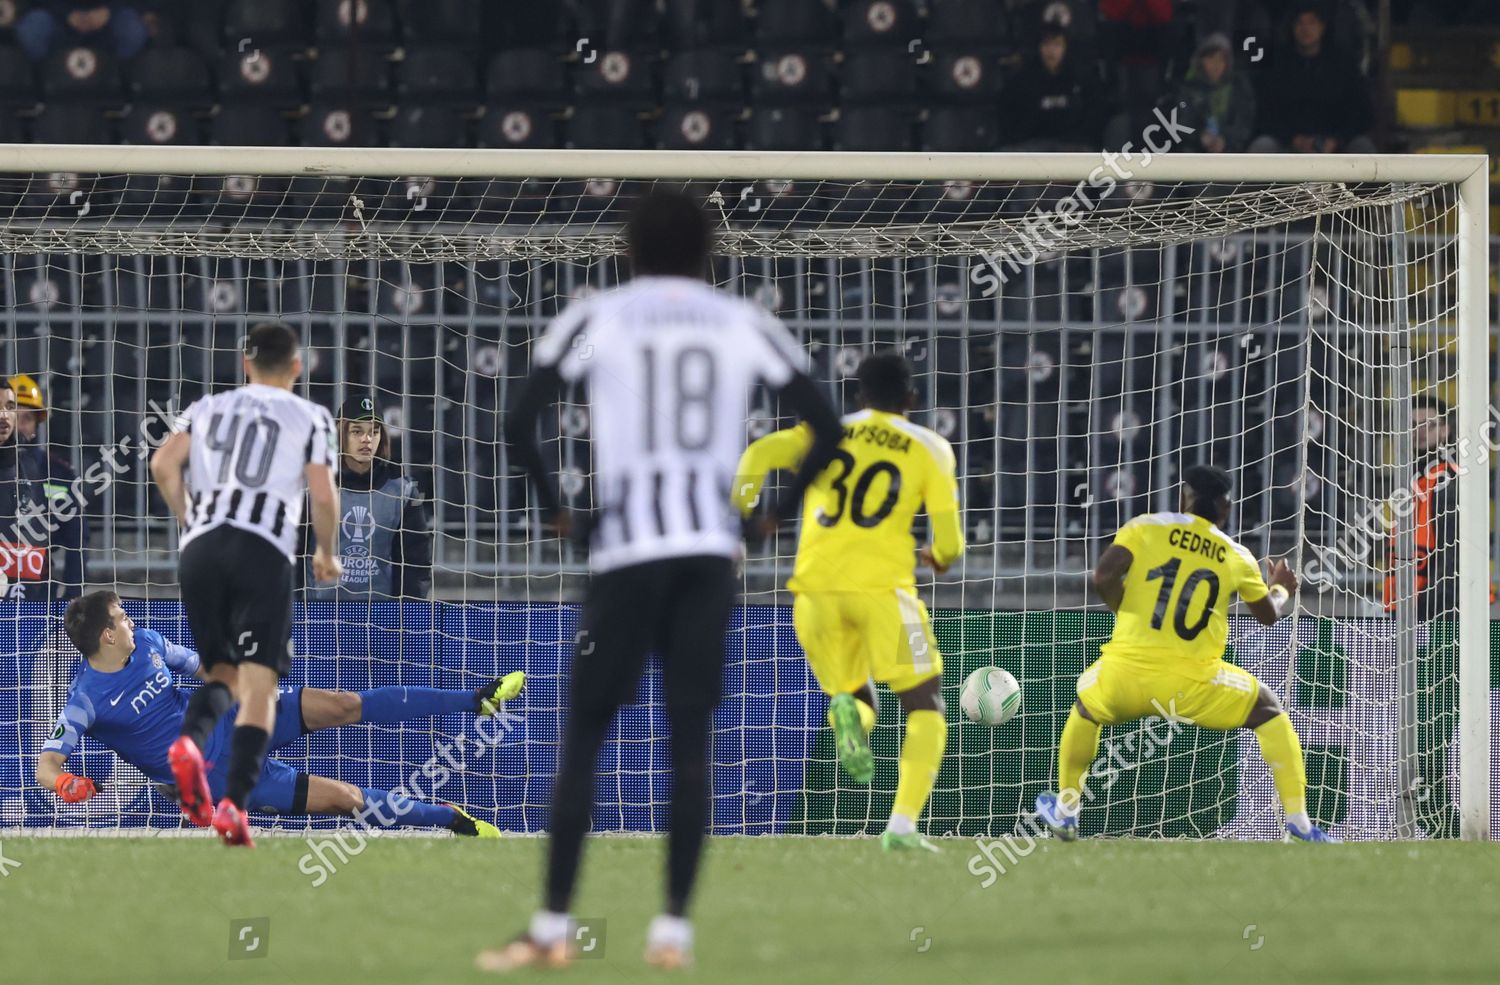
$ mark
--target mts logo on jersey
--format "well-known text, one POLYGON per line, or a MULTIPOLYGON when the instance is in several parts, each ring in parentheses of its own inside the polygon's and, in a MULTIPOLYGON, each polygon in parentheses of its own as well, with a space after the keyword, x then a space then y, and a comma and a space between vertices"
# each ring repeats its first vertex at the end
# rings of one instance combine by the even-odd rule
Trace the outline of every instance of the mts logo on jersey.
MULTIPOLYGON (((172 676, 164 669, 159 669, 154 676, 146 680, 144 684, 131 700, 130 707, 138 715, 147 707, 152 699, 172 688, 172 676)), ((111 706, 116 705, 124 696, 126 692, 122 692, 110 702, 111 706)))

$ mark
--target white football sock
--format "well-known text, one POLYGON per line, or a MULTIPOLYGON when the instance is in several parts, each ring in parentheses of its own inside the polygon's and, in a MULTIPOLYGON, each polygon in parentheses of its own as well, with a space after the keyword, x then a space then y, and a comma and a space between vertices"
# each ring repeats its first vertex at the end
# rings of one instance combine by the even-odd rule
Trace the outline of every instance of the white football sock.
POLYGON ((551 945, 566 939, 570 918, 568 914, 548 911, 537 911, 531 919, 528 932, 533 941, 543 945, 551 945))
POLYGON ((693 937, 692 924, 685 918, 662 914, 655 917, 649 925, 647 939, 650 945, 675 947, 685 949, 691 949, 693 937))
POLYGON ((902 814, 893 813, 888 823, 887 830, 900 835, 912 834, 916 832, 915 820, 902 814))
POLYGON ((1305 811, 1287 815, 1287 824, 1295 828, 1300 832, 1310 831, 1312 824, 1309 816, 1305 811))

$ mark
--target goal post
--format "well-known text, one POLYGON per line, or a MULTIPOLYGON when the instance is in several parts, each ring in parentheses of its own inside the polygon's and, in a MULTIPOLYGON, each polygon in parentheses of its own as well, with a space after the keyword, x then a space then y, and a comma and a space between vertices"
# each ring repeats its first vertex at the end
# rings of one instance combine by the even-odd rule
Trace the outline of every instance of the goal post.
MULTIPOLYGON (((292 309, 337 366, 329 396, 376 379, 384 329, 393 328, 399 351, 437 366, 472 359, 479 341, 499 349, 492 387, 461 365, 462 389, 425 417, 400 396, 401 418, 436 456, 452 437, 460 457, 429 463, 438 515, 440 598, 459 605, 519 600, 530 607, 514 653, 557 650, 555 632, 531 624, 574 596, 585 557, 559 541, 506 540, 528 521, 526 494, 506 488, 504 457, 484 419, 504 405, 512 349, 567 298, 620 280, 623 205, 651 183, 689 183, 718 208, 725 287, 780 304, 834 393, 847 397, 848 360, 875 344, 901 344, 918 360, 933 418, 951 426, 965 490, 986 496, 963 570, 923 588, 947 620, 940 634, 955 688, 962 667, 1004 662, 1028 688, 1019 722, 991 734, 959 722, 928 822, 944 833, 1008 832, 1058 738, 1056 709, 1032 711, 1041 694, 1061 693, 1106 631, 1087 595, 1084 574, 1127 507, 1166 508, 1183 455, 1244 453, 1244 476, 1259 483, 1252 544, 1314 567, 1339 549, 1347 524, 1391 498, 1393 474, 1413 465, 1401 418, 1415 387, 1441 390, 1455 405, 1458 584, 1437 628, 1412 645, 1436 650, 1451 635, 1456 709, 1404 713, 1382 689, 1399 675, 1393 620, 1379 608, 1386 544, 1351 559, 1280 633, 1251 637, 1285 696, 1328 691, 1338 712, 1310 704, 1293 719, 1344 752, 1337 769, 1380 774, 1363 786, 1330 766, 1309 780, 1339 803, 1348 837, 1392 837, 1404 777, 1453 788, 1461 837, 1485 840, 1494 828, 1489 628, 1492 530, 1488 158, 1474 155, 1148 155, 1130 160, 1096 154, 955 154, 0 145, 0 250, 17 306, 16 258, 112 257, 111 280, 153 275, 152 257, 246 265, 236 276, 264 290, 308 280, 292 309), (452 309, 359 311, 345 299, 354 281, 414 292, 410 276, 384 267, 456 266, 427 289, 453 299, 452 309), (267 208, 223 212, 233 176, 276 179, 267 208), (1456 741, 1458 765, 1414 765, 1422 743, 1398 736, 1416 713, 1428 744, 1456 741), (118 208, 59 210, 85 174, 118 208), (1344 643, 1361 650, 1333 683, 1306 677, 1344 643), (469 294, 479 280, 507 298, 482 318, 469 294), (430 189, 474 210, 389 208, 428 199, 430 189), (331 300, 318 293, 323 261, 343 262, 331 300), (369 356, 351 350, 353 325, 368 326, 369 356), (464 525, 481 512, 491 525, 480 538, 464 525), (1409 332, 1400 357, 1388 339, 1409 332), (1220 242, 1247 254, 1225 261, 1220 242)), ((741 666, 716 737, 715 831, 865 831, 881 800, 844 787, 817 739, 818 716, 760 704, 767 688, 809 692, 783 610, 793 537, 746 559, 747 602, 736 629, 741 666), (752 734, 763 727, 797 736, 788 745, 752 734), (781 769, 793 755, 809 759, 807 772, 781 769)), ((1197 740, 1190 753, 1168 754, 1160 775, 1134 761, 1104 808, 1106 832, 1266 837, 1265 779, 1242 746, 1197 740), (1215 757, 1226 763, 1218 792, 1179 799, 1170 786, 1215 757)), ((652 828, 662 798, 654 783, 626 787, 655 768, 659 723, 654 717, 613 745, 619 826, 652 828)), ((566 491, 588 503, 587 418, 571 404, 553 440, 566 491)), ((485 793, 532 821, 541 804, 511 764, 485 779, 485 793)), ((150 600, 172 596, 161 533, 143 532, 139 580, 150 600)), ((212 324, 201 335, 173 327, 172 374, 223 354, 212 324)), ((392 756, 374 737, 336 746, 335 765, 372 771, 392 756)), ((2 722, 0 736, 15 734, 18 771, 33 752, 36 721, 2 722)), ((326 617, 331 635, 375 632, 377 619, 338 613, 326 617)), ((443 666, 446 642, 430 647, 431 676, 469 680, 479 665, 443 666)), ((112 314, 80 288, 71 303, 80 324, 112 314)), ((207 321, 239 326, 261 312, 248 301, 207 321)), ((138 576, 112 561, 91 567, 130 585, 138 576)), ((441 731, 395 730, 396 749, 441 731)), ((172 321, 155 296, 139 322, 172 321)), ((539 725, 534 741, 544 762, 556 738, 539 725)), ((0 749, 0 827, 10 786, 0 749)), ((13 332, 4 357, 37 351, 13 332)), ((67 368, 48 366, 54 388, 67 385, 67 368)), ((463 647, 491 638, 461 627, 463 647)))

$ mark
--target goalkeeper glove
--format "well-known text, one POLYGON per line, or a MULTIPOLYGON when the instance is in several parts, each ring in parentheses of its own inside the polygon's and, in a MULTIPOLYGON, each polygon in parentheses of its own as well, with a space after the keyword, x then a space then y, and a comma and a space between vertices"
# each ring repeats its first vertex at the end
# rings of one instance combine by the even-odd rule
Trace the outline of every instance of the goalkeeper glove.
POLYGON ((55 787, 56 794, 66 803, 77 803, 85 801, 95 796, 98 790, 94 781, 86 777, 82 777, 67 773, 61 773, 57 779, 55 787))

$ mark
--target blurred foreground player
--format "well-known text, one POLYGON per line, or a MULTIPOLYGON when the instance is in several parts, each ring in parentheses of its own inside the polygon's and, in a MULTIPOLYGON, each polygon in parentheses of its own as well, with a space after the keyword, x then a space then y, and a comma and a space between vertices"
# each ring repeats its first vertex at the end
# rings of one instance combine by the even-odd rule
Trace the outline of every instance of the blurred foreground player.
POLYGON ((592 535, 592 573, 573 662, 570 707, 553 793, 544 906, 509 945, 478 955, 481 969, 501 972, 527 965, 557 965, 569 961, 570 907, 584 840, 591 821, 597 756, 618 707, 633 697, 649 651, 660 656, 671 737, 673 777, 666 910, 649 928, 645 959, 660 967, 681 967, 691 962, 692 932, 686 914, 705 834, 708 796, 706 745, 712 710, 720 699, 725 634, 735 595, 734 562, 740 551, 740 520, 731 506, 732 475, 743 444, 753 389, 762 381, 778 392, 812 425, 812 447, 777 515, 788 516, 813 476, 830 460, 838 441, 838 421, 829 403, 804 372, 804 356, 783 326, 763 310, 704 283, 712 239, 707 219, 695 201, 680 195, 654 195, 642 201, 628 224, 628 237, 635 278, 631 283, 569 306, 534 346, 532 367, 505 424, 514 455, 534 481, 541 512, 566 533, 572 526, 537 442, 537 421, 567 383, 588 382, 596 463, 594 491, 601 508, 592 535))
POLYGON ((332 473, 337 453, 333 421, 325 409, 290 392, 303 367, 298 339, 291 327, 278 323, 254 325, 244 340, 243 366, 250 383, 229 391, 200 398, 179 417, 176 432, 153 454, 150 472, 181 526, 179 583, 188 623, 201 652, 207 683, 188 701, 180 737, 172 746, 170 757, 184 812, 195 825, 212 825, 229 845, 253 845, 244 813, 247 797, 259 777, 276 716, 278 679, 290 669, 294 553, 305 491, 310 501, 317 544, 313 559, 314 576, 322 581, 336 581, 341 574, 336 537, 339 497, 332 473), (213 808, 202 751, 221 718, 235 701, 239 704, 224 795, 213 808))
POLYGON ((1042 793, 1037 800, 1037 815, 1061 840, 1076 840, 1087 766, 1096 759, 1101 726, 1125 724, 1154 714, 1216 730, 1252 729, 1268 764, 1285 813, 1286 838, 1321 843, 1333 840, 1306 813, 1306 775, 1301 744, 1279 699, 1251 673, 1224 660, 1230 597, 1237 593, 1259 623, 1271 626, 1290 610, 1298 579, 1283 560, 1271 564, 1265 580, 1252 553, 1221 530, 1229 521, 1231 480, 1222 469, 1200 464, 1184 471, 1179 511, 1144 514, 1128 521, 1099 560, 1092 582, 1116 617, 1114 629, 1099 658, 1077 680, 1077 699, 1065 725, 1059 745, 1059 793, 1042 793))
MULTIPOLYGON (((941 574, 961 556, 964 544, 953 450, 946 438, 905 418, 916 402, 910 364, 897 352, 882 352, 865 358, 856 371, 861 410, 843 417, 843 437, 833 465, 818 475, 807 494, 794 572, 787 586, 794 594, 793 624, 820 688, 831 698, 829 713, 841 766, 858 783, 869 783, 874 769, 868 736, 876 721, 875 681, 886 683, 897 696, 906 715, 895 801, 881 844, 886 851, 939 850, 915 828, 941 765, 948 735, 941 689, 942 662, 925 605, 915 593, 915 560, 941 574), (930 517, 933 541, 917 552, 912 530, 916 513, 924 508, 930 517)), ((804 425, 768 434, 748 447, 737 470, 736 503, 748 515, 769 470, 796 468, 810 451, 812 436, 804 425)))

